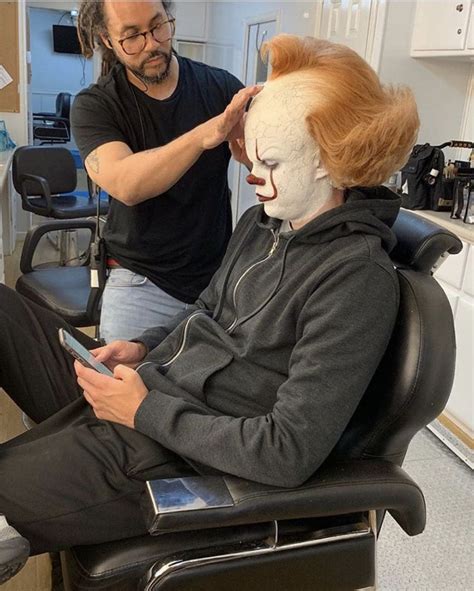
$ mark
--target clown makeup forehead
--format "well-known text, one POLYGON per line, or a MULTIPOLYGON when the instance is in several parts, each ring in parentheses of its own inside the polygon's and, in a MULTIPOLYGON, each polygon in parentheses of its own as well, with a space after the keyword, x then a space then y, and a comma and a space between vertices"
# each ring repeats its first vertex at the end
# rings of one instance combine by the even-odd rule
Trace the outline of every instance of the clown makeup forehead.
MULTIPOLYGON (((267 83, 262 91, 252 103, 246 120, 245 131, 246 150, 251 160, 291 160, 295 161, 303 156, 303 151, 307 156, 318 157, 319 151, 310 133, 306 122, 306 118, 310 111, 311 104, 306 89, 295 87, 295 80, 293 76, 287 76, 282 79, 278 79, 267 83)), ((306 157, 305 162, 301 162, 301 166, 308 166, 309 162, 306 157)))

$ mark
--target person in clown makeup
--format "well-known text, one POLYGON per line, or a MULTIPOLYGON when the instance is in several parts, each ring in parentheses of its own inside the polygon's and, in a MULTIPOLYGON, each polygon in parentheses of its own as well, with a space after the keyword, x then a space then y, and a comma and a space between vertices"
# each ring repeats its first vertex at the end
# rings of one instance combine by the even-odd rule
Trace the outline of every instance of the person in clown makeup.
POLYGON ((272 485, 295 488, 311 476, 328 456, 354 412, 388 344, 397 313, 399 298, 398 281, 388 254, 396 241, 390 227, 399 213, 400 199, 380 184, 403 165, 416 139, 419 123, 415 102, 408 88, 383 88, 373 70, 349 48, 320 40, 279 35, 267 44, 273 70, 271 79, 251 103, 245 123, 245 149, 253 165, 249 180, 255 187, 259 204, 246 211, 237 225, 221 267, 194 305, 167 326, 150 329, 133 341, 118 341, 94 350, 94 356, 115 371, 112 378, 75 364, 57 343, 57 327, 67 328, 91 350, 97 344, 68 326, 59 317, 26 302, 5 288, 1 288, 1 319, 0 384, 31 418, 47 417, 30 432, 0 447, 0 511, 30 544, 34 553, 144 534, 146 530, 138 502, 146 479, 221 472, 272 485), (34 340, 37 352, 25 370, 12 355, 21 333, 23 347, 34 340), (74 402, 58 409, 56 393, 68 389, 74 402), (20 328, 11 320, 21 315, 33 320, 20 328))

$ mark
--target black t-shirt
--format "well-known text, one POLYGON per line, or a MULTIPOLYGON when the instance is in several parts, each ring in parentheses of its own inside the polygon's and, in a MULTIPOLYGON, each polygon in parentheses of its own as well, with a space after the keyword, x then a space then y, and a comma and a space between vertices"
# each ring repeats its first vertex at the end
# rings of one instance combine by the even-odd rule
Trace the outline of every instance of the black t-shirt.
MULTIPOLYGON (((231 208, 227 174, 230 151, 225 143, 214 149, 206 151, 182 178, 165 193, 134 206, 128 206, 112 198, 104 234, 108 256, 113 257, 124 267, 147 277, 167 293, 187 303, 192 303, 207 285, 221 261, 231 233, 231 208)), ((179 56, 179 79, 176 90, 167 100, 152 99, 129 82, 123 65, 116 65, 109 74, 77 95, 72 108, 71 119, 74 136, 83 160, 96 148, 111 141, 125 142, 134 153, 164 145, 209 119, 221 113, 243 84, 227 72, 179 56)))

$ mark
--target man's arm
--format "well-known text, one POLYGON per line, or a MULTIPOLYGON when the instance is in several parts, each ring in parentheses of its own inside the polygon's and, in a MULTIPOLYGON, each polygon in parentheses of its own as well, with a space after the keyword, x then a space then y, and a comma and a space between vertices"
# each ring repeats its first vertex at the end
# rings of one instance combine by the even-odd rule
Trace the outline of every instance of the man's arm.
POLYGON ((212 149, 234 135, 244 114, 246 103, 259 92, 260 88, 255 86, 244 89, 237 93, 223 113, 198 126, 192 130, 164 146, 134 154, 125 142, 115 141, 106 143, 91 152, 85 160, 85 165, 89 176, 109 194, 127 205, 135 205, 165 192, 177 182, 191 167, 205 150, 212 149))

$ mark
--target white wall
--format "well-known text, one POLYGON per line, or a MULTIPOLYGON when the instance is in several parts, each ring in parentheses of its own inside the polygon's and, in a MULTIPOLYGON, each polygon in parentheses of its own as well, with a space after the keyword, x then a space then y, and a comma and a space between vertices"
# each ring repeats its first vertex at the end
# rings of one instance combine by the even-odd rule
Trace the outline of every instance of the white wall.
POLYGON ((302 35, 312 35, 314 31, 317 6, 315 2, 302 2, 296 1, 276 2, 268 0, 264 1, 255 1, 239 2, 231 0, 212 0, 209 4, 208 40, 212 43, 222 44, 232 48, 232 63, 229 63, 228 68, 233 74, 240 78, 242 74, 243 48, 246 20, 275 12, 279 13, 280 25, 280 32, 284 32, 302 35))
POLYGON ((30 31, 32 62, 31 97, 31 111, 36 112, 54 112, 56 95, 60 92, 69 92, 74 96, 83 88, 89 85, 92 81, 92 60, 87 60, 81 55, 57 53, 53 51, 52 25, 57 24, 72 25, 69 15, 62 10, 54 10, 30 7, 29 15, 30 19, 30 31))
POLYGON ((471 68, 469 63, 446 58, 410 58, 410 51, 412 28, 414 20, 415 4, 414 0, 389 0, 379 73, 383 82, 404 83, 411 87, 414 92, 417 101, 421 122, 419 141, 437 144, 453 139, 458 139, 463 126, 463 116, 467 99, 471 68))

